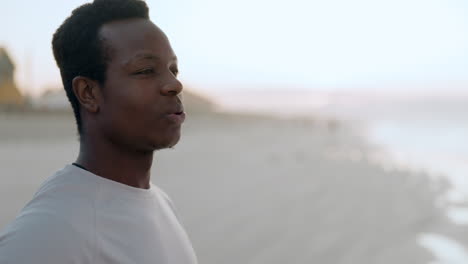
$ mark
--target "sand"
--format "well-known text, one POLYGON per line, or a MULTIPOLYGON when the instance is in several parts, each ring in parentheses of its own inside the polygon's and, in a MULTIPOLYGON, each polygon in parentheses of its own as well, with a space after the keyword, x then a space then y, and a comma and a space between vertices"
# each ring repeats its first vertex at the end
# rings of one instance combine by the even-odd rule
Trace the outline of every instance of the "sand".
MULTIPOLYGON (((156 152, 152 180, 167 192, 174 201, 201 263, 285 264, 304 263, 336 264, 345 263, 365 264, 396 263, 428 263, 435 258, 432 253, 419 245, 418 240, 421 234, 432 233, 447 235, 468 246, 467 229, 447 221, 441 196, 448 188, 447 183, 433 180, 422 172, 409 172, 392 166, 391 160, 386 160, 385 152, 368 145, 356 130, 348 125, 317 120, 284 120, 256 116, 216 114, 190 115, 184 127, 182 141, 173 149, 156 152)), ((10 222, 29 199, 42 181, 67 163, 74 161, 78 148, 73 117, 69 114, 26 114, 0 113, 0 174, 2 178, 0 189, 0 229, 10 222)))

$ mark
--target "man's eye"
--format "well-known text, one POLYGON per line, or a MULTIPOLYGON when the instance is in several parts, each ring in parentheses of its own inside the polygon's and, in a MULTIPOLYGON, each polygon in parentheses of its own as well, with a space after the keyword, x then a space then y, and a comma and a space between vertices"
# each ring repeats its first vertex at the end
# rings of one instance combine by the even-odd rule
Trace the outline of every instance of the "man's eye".
POLYGON ((148 69, 144 69, 136 72, 135 74, 138 75, 142 75, 153 74, 154 72, 155 71, 151 68, 146 68, 148 69))
POLYGON ((179 73, 178 69, 175 67, 171 67, 170 69, 173 75, 177 77, 179 73))

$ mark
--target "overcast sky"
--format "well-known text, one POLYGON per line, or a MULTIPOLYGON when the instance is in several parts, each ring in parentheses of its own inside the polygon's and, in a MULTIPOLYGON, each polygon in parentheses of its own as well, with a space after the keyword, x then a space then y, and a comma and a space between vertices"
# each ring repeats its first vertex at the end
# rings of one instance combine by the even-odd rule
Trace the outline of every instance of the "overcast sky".
MULTIPOLYGON (((207 90, 214 89, 265 87, 279 88, 286 87, 317 89, 383 88, 395 86, 410 87, 468 85, 468 0, 287 0, 238 0, 232 1, 210 0, 148 0, 152 20, 167 33, 179 58, 181 78, 186 84, 207 90)), ((32 93, 37 93, 47 87, 60 86, 60 77, 52 56, 50 42, 53 32, 75 7, 88 1, 72 0, 63 1, 55 0, 17 0, 2 2, 0 8, 0 45, 6 46, 17 63, 17 79, 22 89, 32 93)))

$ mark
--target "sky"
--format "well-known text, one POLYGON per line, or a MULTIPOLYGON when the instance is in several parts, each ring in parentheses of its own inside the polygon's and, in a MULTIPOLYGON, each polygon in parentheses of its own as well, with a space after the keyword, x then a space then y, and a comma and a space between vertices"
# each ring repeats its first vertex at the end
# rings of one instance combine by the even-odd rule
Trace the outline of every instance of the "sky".
MULTIPOLYGON (((406 89, 423 89, 429 85, 443 90, 449 87, 468 87, 468 0, 326 0, 240 0, 232 1, 210 0, 147 0, 150 10, 151 19, 166 32, 179 59, 180 78, 186 85, 203 90, 244 89, 288 89, 292 88, 326 90, 366 88, 385 89, 399 87, 406 89)), ((59 72, 53 59, 50 42, 53 33, 74 8, 88 1, 76 0, 43 0, 39 1, 23 0, 8 1, 2 0, 0 7, 0 44, 6 47, 17 64, 16 79, 22 91, 34 95, 47 89, 61 87, 59 72)))

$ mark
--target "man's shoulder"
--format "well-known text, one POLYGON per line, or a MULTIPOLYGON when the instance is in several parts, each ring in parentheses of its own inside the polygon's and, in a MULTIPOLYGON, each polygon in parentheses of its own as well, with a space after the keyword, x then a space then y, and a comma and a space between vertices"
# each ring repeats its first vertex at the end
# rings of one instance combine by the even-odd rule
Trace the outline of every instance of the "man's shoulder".
POLYGON ((163 200, 168 206, 172 212, 176 217, 179 222, 180 220, 180 216, 178 211, 176 207, 171 199, 167 193, 162 189, 158 186, 154 184, 152 184, 153 187, 157 193, 161 196, 163 200))
POLYGON ((75 228, 79 228, 76 223, 86 223, 93 220, 88 218, 93 217, 95 198, 97 192, 96 187, 75 176, 69 168, 65 167, 64 169, 60 170, 50 177, 42 184, 29 202, 25 205, 11 225, 16 225, 22 228, 38 228, 50 226, 54 226, 58 228, 64 227, 68 225, 75 228))
POLYGON ((79 219, 82 220, 80 216, 85 216, 92 213, 97 194, 98 186, 84 177, 80 177, 68 164, 64 169, 59 170, 42 184, 29 203, 21 210, 20 217, 24 214, 45 214, 56 219, 69 220, 79 219))
POLYGON ((88 231, 74 224, 69 217, 45 210, 40 211, 28 210, 17 217, 0 235, 0 263, 66 263, 60 261, 67 261, 74 258, 74 256, 87 256, 86 251, 91 252, 87 245, 93 244, 92 227, 88 231))
POLYGON ((45 193, 50 194, 55 194, 64 195, 68 197, 75 194, 82 194, 82 192, 90 193, 91 192, 95 192, 97 187, 95 183, 91 179, 88 175, 81 173, 81 171, 72 165, 66 165, 63 169, 59 170, 43 182, 34 196, 34 198, 40 195, 45 193))
POLYGON ((14 221, 8 225, 4 231, 0 234, 0 263, 9 263, 16 258, 23 260, 25 252, 30 256, 35 256, 38 260, 57 261, 62 254, 73 254, 74 248, 89 244, 93 238, 94 229, 94 214, 93 200, 89 196, 83 196, 81 188, 73 179, 67 170, 61 170, 52 176, 43 183, 32 199, 21 211, 14 221), (56 259, 46 254, 58 254, 56 259))

